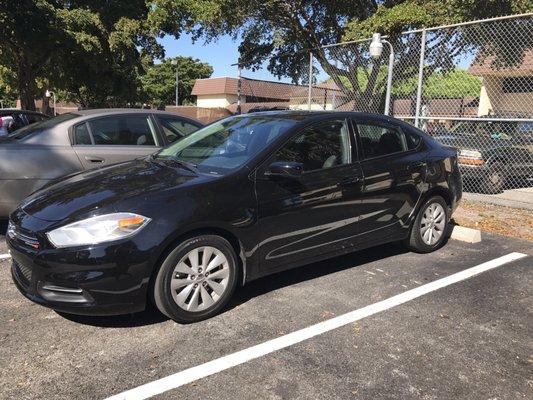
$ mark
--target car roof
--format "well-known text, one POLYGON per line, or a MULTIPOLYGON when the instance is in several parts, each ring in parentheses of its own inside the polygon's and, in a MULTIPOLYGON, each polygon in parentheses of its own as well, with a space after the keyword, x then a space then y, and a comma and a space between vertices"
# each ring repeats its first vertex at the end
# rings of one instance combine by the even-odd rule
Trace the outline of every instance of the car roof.
MULTIPOLYGON (((153 114, 162 114, 183 117, 183 116, 172 113, 166 111, 151 109, 122 108, 104 108, 102 109, 89 109, 74 111, 73 114, 77 114, 81 116, 92 116, 92 117, 101 115, 101 116, 117 114, 144 114, 148 113, 153 114)), ((187 116, 183 118, 188 118, 187 116)))
POLYGON ((36 111, 25 110, 21 109, 13 108, 2 108, 4 109, 0 109, 0 115, 9 115, 15 113, 31 114, 35 114, 43 116, 49 117, 49 116, 40 112, 36 111))
POLYGON ((326 116, 347 115, 351 115, 357 117, 385 118, 391 118, 387 116, 382 114, 367 113, 352 111, 343 111, 313 110, 272 110, 270 111, 264 111, 254 112, 252 115, 256 116, 259 115, 275 117, 283 116, 284 117, 307 117, 326 116))

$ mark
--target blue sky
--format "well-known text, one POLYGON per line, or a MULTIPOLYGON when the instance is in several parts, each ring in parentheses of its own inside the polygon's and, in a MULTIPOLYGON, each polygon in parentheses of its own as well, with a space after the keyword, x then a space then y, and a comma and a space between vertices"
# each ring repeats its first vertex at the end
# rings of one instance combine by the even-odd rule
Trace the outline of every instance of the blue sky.
POLYGON ((213 42, 206 44, 201 40, 193 44, 190 35, 183 34, 180 39, 176 39, 172 36, 166 36, 159 42, 164 46, 167 59, 177 56, 190 56, 198 59, 203 62, 208 62, 214 69, 213 77, 224 76, 237 76, 237 68, 231 64, 236 63, 238 58, 237 43, 232 41, 231 37, 227 36, 221 37, 217 42, 213 42))
MULTIPOLYGON (((238 61, 238 42, 234 42, 230 36, 222 36, 218 41, 205 44, 202 39, 193 44, 191 37, 187 34, 183 34, 180 39, 176 39, 172 36, 166 36, 159 41, 164 47, 167 58, 178 56, 190 56, 198 59, 203 62, 206 62, 212 66, 214 70, 213 77, 219 77, 224 76, 237 77, 238 73, 237 66, 230 66, 238 61)), ((243 75, 254 79, 277 80, 265 68, 258 71, 243 71, 243 75)))

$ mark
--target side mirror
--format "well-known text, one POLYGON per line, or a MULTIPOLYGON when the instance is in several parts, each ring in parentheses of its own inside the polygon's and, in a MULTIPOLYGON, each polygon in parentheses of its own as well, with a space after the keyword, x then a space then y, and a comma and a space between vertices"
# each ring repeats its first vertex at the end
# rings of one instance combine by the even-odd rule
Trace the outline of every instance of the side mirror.
POLYGON ((302 163, 286 161, 278 161, 272 163, 263 174, 267 177, 280 177, 295 178, 301 175, 303 171, 303 165, 302 163))

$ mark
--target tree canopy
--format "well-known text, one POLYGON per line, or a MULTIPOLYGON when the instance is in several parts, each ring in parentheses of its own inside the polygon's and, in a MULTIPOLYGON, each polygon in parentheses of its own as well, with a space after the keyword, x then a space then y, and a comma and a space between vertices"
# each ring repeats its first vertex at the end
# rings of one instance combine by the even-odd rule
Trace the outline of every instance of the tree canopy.
MULTIPOLYGON (((157 107, 175 103, 175 97, 176 66, 171 64, 172 59, 166 59, 158 64, 153 64, 147 68, 146 73, 140 77, 141 87, 142 92, 141 97, 143 101, 157 107)), ((212 68, 209 64, 200 62, 200 61, 191 57, 176 57, 179 77, 178 83, 179 105, 194 104, 194 99, 191 93, 196 79, 209 78, 213 72, 212 68)))
MULTIPOLYGON (((403 67, 394 80, 407 81, 417 74, 419 49, 399 35, 401 31, 528 11, 532 8, 529 0, 450 0, 446 1, 428 0, 301 0, 295 1, 273 0, 154 0, 155 10, 152 14, 154 24, 165 31, 179 35, 184 28, 193 34, 194 39, 210 41, 215 40, 222 35, 228 34, 239 40, 240 64, 249 69, 262 68, 266 61, 269 71, 279 77, 290 77, 294 83, 308 81, 308 53, 311 49, 320 66, 335 82, 340 89, 354 97, 357 103, 371 109, 376 109, 375 101, 382 101, 376 94, 383 93, 384 79, 379 79, 380 64, 362 56, 368 45, 326 50, 321 47, 343 41, 369 38, 374 31, 389 35, 389 39, 398 50, 396 62, 403 67), (367 74, 365 88, 358 85, 358 75, 360 70, 367 74)), ((484 45, 479 41, 488 40, 483 36, 443 33, 436 33, 430 38, 434 45, 429 47, 427 56, 431 65, 425 72, 426 78, 437 71, 449 71, 454 68, 453 57, 469 46, 484 45), (450 42, 451 46, 438 47, 438 43, 450 42)), ((499 40, 498 50, 506 61, 518 62, 524 50, 515 43, 513 47, 500 45, 513 38, 494 35, 490 39, 492 44, 499 40)))

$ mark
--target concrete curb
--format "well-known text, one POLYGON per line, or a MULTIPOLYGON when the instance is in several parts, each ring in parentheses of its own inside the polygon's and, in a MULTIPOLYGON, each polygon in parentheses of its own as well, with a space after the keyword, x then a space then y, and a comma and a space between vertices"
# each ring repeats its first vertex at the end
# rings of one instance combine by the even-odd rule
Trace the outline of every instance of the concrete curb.
POLYGON ((457 240, 469 243, 477 243, 481 242, 481 231, 479 230, 464 227, 457 225, 453 225, 451 234, 450 239, 457 240))

